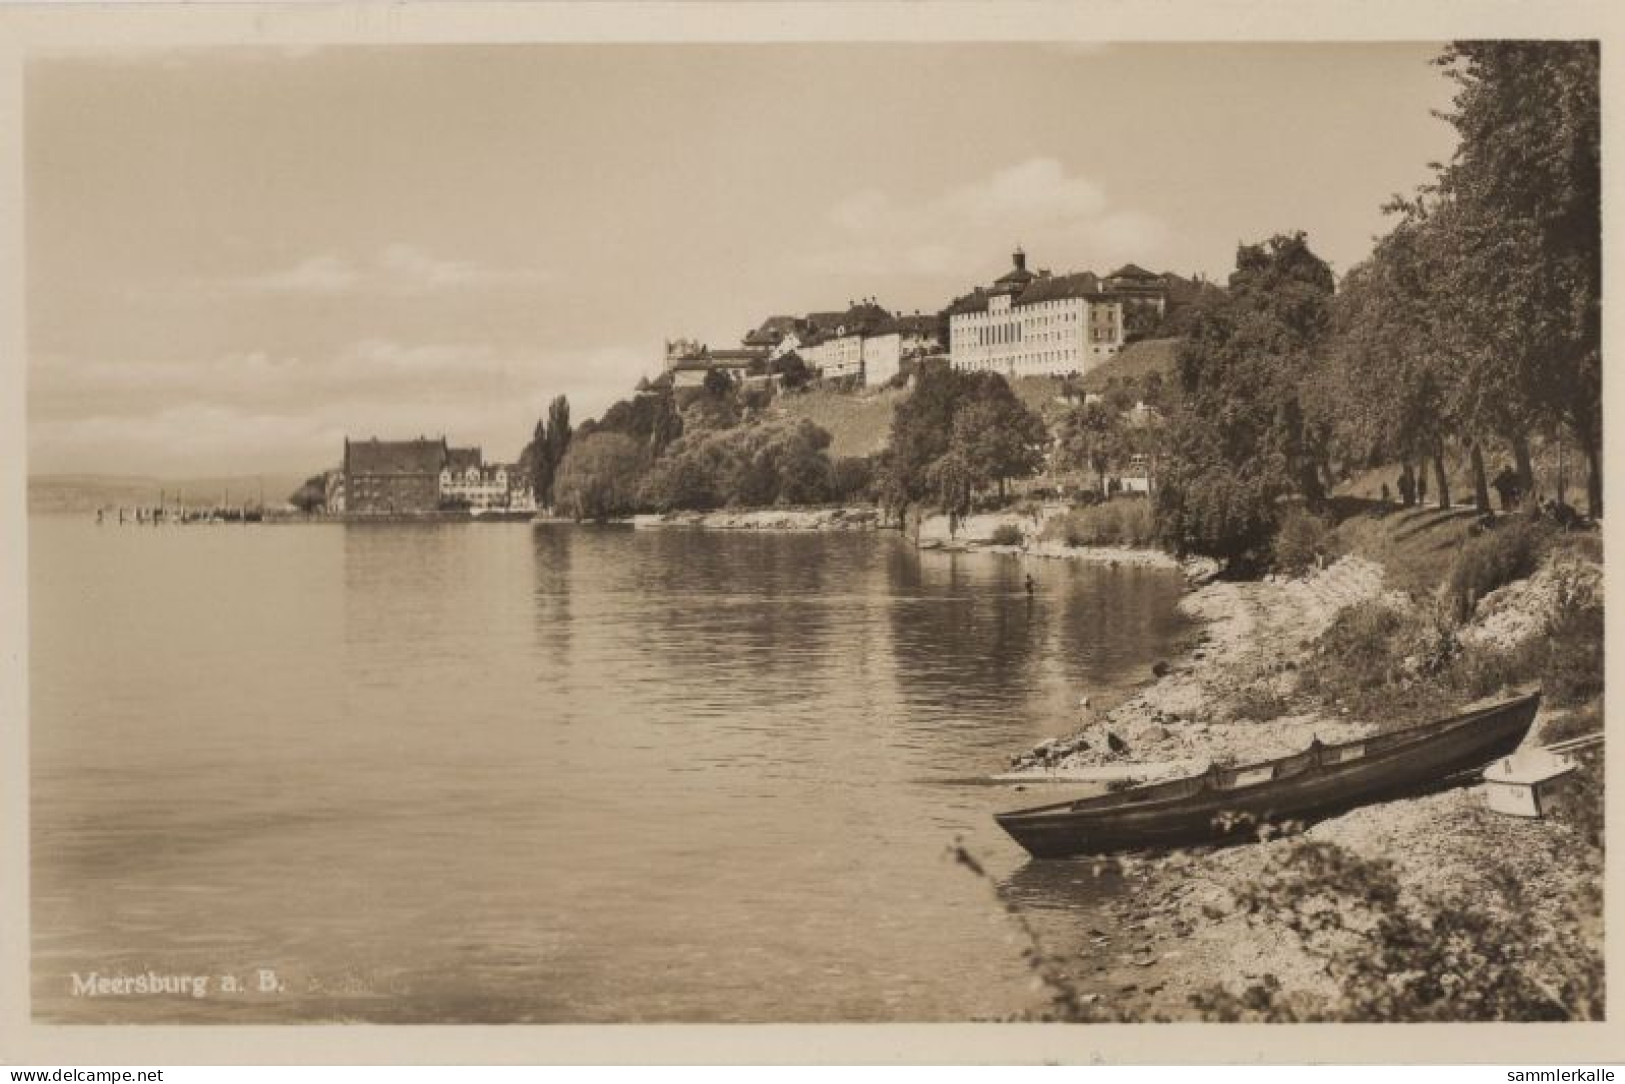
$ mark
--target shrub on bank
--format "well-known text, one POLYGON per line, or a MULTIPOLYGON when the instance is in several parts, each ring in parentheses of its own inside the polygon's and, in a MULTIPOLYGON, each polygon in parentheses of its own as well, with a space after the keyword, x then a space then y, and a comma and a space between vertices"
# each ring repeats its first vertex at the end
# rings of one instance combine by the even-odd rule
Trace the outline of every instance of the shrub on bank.
POLYGON ((832 499, 841 503, 867 502, 873 499, 875 480, 873 461, 868 456, 842 456, 832 460, 832 499))
POLYGON ((1465 621, 1471 616, 1479 600, 1495 589, 1533 574, 1550 545, 1551 536, 1549 530, 1538 524, 1523 520, 1508 523, 1465 542, 1452 565, 1447 582, 1448 593, 1456 620, 1465 621))
POLYGON ((1005 546, 1020 546, 1024 540, 1023 533, 1018 525, 1006 523, 998 525, 991 534, 991 541, 994 545, 1005 546))
MULTIPOLYGON (((1601 744, 1569 754, 1580 765, 1575 775, 1559 792, 1552 813, 1553 818, 1574 828, 1590 846, 1601 849, 1605 846, 1605 799, 1603 766, 1604 752, 1601 744)), ((1602 701, 1600 697, 1573 712, 1556 720, 1541 732, 1541 744, 1549 744, 1601 731, 1604 727, 1602 701)))
POLYGON ((1284 715, 1292 708, 1290 702, 1270 680, 1256 680, 1237 691, 1230 708, 1237 719, 1259 723, 1265 723, 1284 715))
POLYGON ((1545 649, 1545 658, 1540 660, 1546 694, 1551 703, 1561 706, 1580 704, 1602 696, 1604 690, 1605 656, 1604 648, 1605 618, 1603 599, 1591 587, 1579 587, 1562 593, 1546 637, 1536 637, 1534 642, 1545 649))
POLYGON ((1321 637, 1300 676, 1300 690, 1329 701, 1357 699, 1368 693, 1379 694, 1407 679, 1402 642, 1416 638, 1418 630, 1414 617, 1380 601, 1364 601, 1340 610, 1321 637))
POLYGON ((745 426, 717 431, 687 431, 643 475, 637 496, 642 506, 663 512, 675 509, 706 510, 719 507, 758 507, 820 504, 840 495, 842 486, 860 492, 868 483, 866 461, 842 459, 839 472, 826 452, 831 440, 827 431, 804 419, 799 421, 745 426))
POLYGON ((1344 609, 1333 619, 1301 671, 1299 692, 1329 705, 1347 708, 1355 717, 1381 721, 1385 727, 1396 727, 1440 717, 1451 705, 1497 694, 1512 686, 1540 684, 1547 706, 1566 707, 1588 703, 1604 694, 1604 603, 1593 582, 1577 575, 1562 582, 1545 630, 1509 648, 1485 642, 1462 645, 1450 620, 1438 612, 1402 609, 1373 600, 1344 609))
POLYGON ((1150 501, 1138 498, 1120 498, 1089 507, 1072 509, 1065 514, 1051 518, 1044 526, 1041 536, 1045 541, 1059 541, 1070 546, 1148 546, 1156 543, 1157 533, 1150 501))
POLYGON ((1316 566, 1319 560, 1327 555, 1332 524, 1327 519, 1296 507, 1284 516, 1278 529, 1272 547, 1272 563, 1276 571, 1291 575, 1299 575, 1316 566))

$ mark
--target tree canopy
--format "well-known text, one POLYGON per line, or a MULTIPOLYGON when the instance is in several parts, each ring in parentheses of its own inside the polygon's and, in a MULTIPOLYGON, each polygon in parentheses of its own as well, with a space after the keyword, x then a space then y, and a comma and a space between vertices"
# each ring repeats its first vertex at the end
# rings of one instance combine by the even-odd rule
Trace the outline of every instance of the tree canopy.
POLYGON ((596 431, 574 441, 559 466, 554 484, 556 506, 578 520, 602 520, 629 514, 635 510, 639 479, 645 463, 644 452, 631 437, 619 432, 596 431))
POLYGON ((1105 492, 1107 471, 1131 454, 1129 436, 1120 412, 1115 406, 1099 401, 1087 401, 1069 409, 1060 419, 1057 428, 1054 466, 1062 470, 1088 469, 1096 474, 1098 489, 1105 492))
POLYGON ((1177 548, 1229 560, 1261 559, 1273 533, 1282 499, 1297 493, 1313 505, 1323 500, 1324 436, 1306 415, 1303 394, 1330 326, 1333 279, 1329 266, 1312 252, 1303 233, 1276 236, 1262 244, 1240 246, 1228 293, 1203 300, 1177 356, 1181 396, 1170 431, 1169 457, 1156 498, 1164 537, 1177 548))
POLYGON ((1431 195, 1442 207, 1441 255, 1453 303, 1446 312, 1464 364, 1467 409, 1473 423, 1506 431, 1538 422, 1569 425, 1591 462, 1588 492, 1593 515, 1602 511, 1601 410, 1601 211, 1599 46, 1587 41, 1486 41, 1453 43, 1437 61, 1459 87, 1449 119, 1461 137, 1456 153, 1442 171, 1431 195))
POLYGON ((538 420, 530 443, 521 455, 520 466, 530 474, 534 497, 539 507, 548 508, 554 504, 554 482, 557 470, 563 460, 573 437, 570 421, 570 407, 566 397, 558 396, 550 403, 546 417, 538 420))
POLYGON ((792 423, 747 425, 720 431, 695 430, 677 441, 651 467, 638 490, 641 504, 661 512, 677 509, 707 510, 725 506, 751 507, 818 504, 834 499, 839 494, 835 469, 827 453, 832 438, 827 431, 805 419, 792 423))
POLYGON ((996 485, 1002 490, 1007 479, 1029 475, 1041 465, 1047 434, 1042 419, 1022 403, 1001 375, 991 372, 966 372, 940 366, 921 369, 913 393, 895 407, 888 455, 881 484, 884 498, 895 508, 932 499, 950 511, 954 505, 968 505, 970 493, 996 485))

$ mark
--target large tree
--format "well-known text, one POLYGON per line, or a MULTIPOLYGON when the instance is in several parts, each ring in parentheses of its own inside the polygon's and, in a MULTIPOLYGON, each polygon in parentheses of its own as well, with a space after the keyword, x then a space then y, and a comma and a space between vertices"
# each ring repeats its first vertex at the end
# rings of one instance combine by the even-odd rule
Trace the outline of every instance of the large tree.
POLYGON ((972 399, 955 412, 952 430, 952 446, 975 471, 977 489, 995 484, 1002 499, 1008 479, 1031 475, 1043 463, 1043 447, 1048 437, 1042 419, 1019 400, 1001 378, 996 383, 985 380, 972 399))
POLYGON ((890 442, 879 487, 886 502, 898 510, 926 500, 952 504, 969 502, 965 493, 997 484, 1002 494, 1006 480, 1031 474, 1041 462, 1045 432, 1042 420, 1019 400, 1004 377, 994 372, 965 372, 933 365, 920 371, 913 393, 895 407, 890 442), (938 468, 938 461, 955 452, 958 458, 938 468), (943 479, 953 480, 945 490, 943 479))
POLYGON ((288 502, 300 511, 308 514, 325 509, 326 500, 326 480, 324 475, 318 474, 306 479, 288 498, 288 502))
POLYGON ((643 452, 633 440, 624 434, 612 432, 595 432, 572 443, 558 468, 553 487, 556 505, 577 520, 602 520, 629 514, 635 510, 639 480, 645 463, 643 452))
POLYGON ((1325 448, 1306 414, 1300 391, 1316 366, 1330 326, 1331 269, 1311 251, 1302 232, 1240 247, 1227 294, 1203 302, 1179 351, 1180 404, 1170 424, 1170 455, 1158 494, 1159 521, 1163 534, 1174 546, 1236 562, 1263 558, 1273 533, 1282 499, 1296 495, 1313 507, 1323 501, 1325 448))
POLYGON ((1529 471, 1527 444, 1519 430, 1537 416, 1549 425, 1567 424, 1590 462, 1588 494, 1593 515, 1602 512, 1601 277, 1599 47, 1594 41, 1454 42, 1437 61, 1460 87, 1448 118, 1461 136, 1456 153, 1441 172, 1435 191, 1449 226, 1441 255, 1452 301, 1446 313, 1462 353, 1465 386, 1474 392, 1463 404, 1478 419, 1506 430, 1527 483, 1529 471))
POLYGON ((1327 419, 1345 456, 1363 464, 1398 459, 1409 472, 1413 463, 1435 470, 1435 491, 1443 507, 1450 503, 1443 457, 1447 441, 1460 434, 1461 365, 1446 333, 1443 311, 1449 302, 1441 286, 1439 223, 1423 203, 1396 203, 1391 209, 1402 216, 1389 234, 1379 240, 1371 257, 1348 272, 1333 306, 1335 334, 1324 379, 1308 385, 1312 413, 1327 419))
POLYGON ((1104 494, 1107 483, 1107 472, 1131 453, 1127 430, 1119 411, 1100 401, 1087 401, 1070 409, 1058 422, 1053 465, 1060 470, 1088 469, 1096 475, 1098 489, 1104 494))
POLYGON ((569 403, 565 396, 558 396, 549 405, 547 416, 536 423, 532 439, 522 453, 520 466, 529 473, 535 499, 539 507, 548 508, 554 504, 554 479, 572 440, 569 403))
POLYGON ((642 503, 657 510, 714 508, 725 504, 740 507, 817 504, 828 500, 835 492, 835 475, 827 450, 832 436, 808 419, 793 422, 755 424, 723 430, 693 429, 670 447, 651 467, 639 488, 642 503))

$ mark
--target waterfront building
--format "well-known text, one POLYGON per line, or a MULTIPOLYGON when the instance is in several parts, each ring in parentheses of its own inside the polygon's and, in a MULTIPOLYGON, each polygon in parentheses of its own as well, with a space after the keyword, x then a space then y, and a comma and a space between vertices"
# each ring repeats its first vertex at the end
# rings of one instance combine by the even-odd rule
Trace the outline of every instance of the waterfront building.
POLYGON ((324 491, 324 509, 331 514, 341 514, 346 510, 344 476, 344 471, 337 469, 325 471, 323 475, 324 491))
POLYGON ((328 511, 364 515, 414 514, 452 509, 506 509, 534 507, 528 476, 514 464, 485 464, 480 447, 451 447, 445 438, 382 442, 375 437, 364 441, 345 440, 343 464, 339 471, 328 472, 325 482, 328 511))
POLYGON ((380 441, 376 437, 363 441, 344 440, 343 483, 346 512, 350 514, 394 514, 432 511, 438 508, 440 497, 440 472, 447 462, 449 450, 444 438, 434 440, 380 441))
POLYGON ((484 510, 509 507, 510 493, 509 466, 501 464, 483 465, 480 448, 466 449, 448 449, 449 455, 439 475, 439 493, 441 506, 484 510))
POLYGON ((533 481, 529 474, 521 470, 516 466, 508 466, 509 492, 506 508, 510 511, 534 513, 538 511, 534 493, 533 481))
POLYGON ((1013 267, 990 286, 960 297, 949 308, 949 356, 955 369, 996 372, 1012 377, 1084 373, 1115 355, 1124 343, 1124 300, 1104 290, 1100 278, 1089 272, 1061 275, 1027 269, 1025 253, 1019 247, 1012 257, 1013 267))

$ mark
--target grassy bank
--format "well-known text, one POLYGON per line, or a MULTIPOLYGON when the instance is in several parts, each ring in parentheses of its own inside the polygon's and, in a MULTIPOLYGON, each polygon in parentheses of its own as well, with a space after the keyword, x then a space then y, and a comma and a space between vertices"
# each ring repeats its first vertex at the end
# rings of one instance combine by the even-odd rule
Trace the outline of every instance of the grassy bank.
POLYGON ((867 390, 857 395, 816 388, 803 393, 784 395, 775 400, 775 410, 792 421, 806 419, 831 434, 830 454, 836 457, 869 456, 881 451, 888 442, 895 406, 908 392, 896 389, 867 390))

